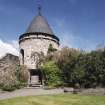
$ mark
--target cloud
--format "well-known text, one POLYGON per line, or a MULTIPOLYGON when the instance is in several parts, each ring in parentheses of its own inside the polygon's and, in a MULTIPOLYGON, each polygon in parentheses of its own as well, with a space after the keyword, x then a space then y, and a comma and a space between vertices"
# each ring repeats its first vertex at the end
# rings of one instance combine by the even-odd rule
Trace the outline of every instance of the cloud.
POLYGON ((62 33, 61 40, 61 45, 62 47, 67 46, 71 48, 74 48, 82 50, 89 51, 95 50, 96 46, 97 45, 93 42, 89 40, 79 36, 73 35, 72 33, 66 32, 64 33, 62 33))
POLYGON ((71 48, 75 46, 73 46, 74 38, 72 34, 67 32, 63 32, 61 35, 60 39, 61 43, 61 47, 63 47, 67 46, 71 48))
POLYGON ((14 40, 13 40, 9 43, 12 44, 12 45, 18 52, 19 46, 18 41, 14 40))
POLYGON ((61 47, 63 47, 67 46, 71 48, 81 49, 87 51, 95 50, 96 48, 96 43, 91 40, 87 39, 79 34, 75 35, 72 31, 72 30, 68 28, 70 26, 67 26, 67 22, 63 19, 57 19, 53 20, 56 21, 52 24, 55 24, 54 27, 53 27, 56 32, 56 35, 59 36, 60 40, 61 47))
POLYGON ((18 56, 19 54, 18 49, 18 45, 17 41, 14 41, 14 40, 9 43, 8 42, 4 42, 1 38, 0 41, 0 58, 4 56, 8 53, 18 56))
POLYGON ((68 30, 66 24, 65 20, 61 18, 62 19, 56 19, 58 18, 54 19, 54 23, 53 21, 54 25, 53 26, 55 27, 53 27, 56 32, 56 35, 59 36, 60 40, 61 47, 63 47, 67 46, 71 48, 75 46, 75 42, 74 44, 75 40, 77 40, 77 38, 73 35, 72 30, 68 30))

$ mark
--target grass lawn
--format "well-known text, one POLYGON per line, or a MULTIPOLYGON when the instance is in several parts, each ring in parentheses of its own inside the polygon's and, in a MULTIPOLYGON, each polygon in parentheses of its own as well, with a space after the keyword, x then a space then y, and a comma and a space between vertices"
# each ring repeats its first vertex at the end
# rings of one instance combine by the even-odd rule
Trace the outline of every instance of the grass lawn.
POLYGON ((66 94, 61 94, 59 95, 51 95, 39 96, 35 96, 23 97, 15 98, 7 100, 4 100, 0 101, 0 105, 105 105, 105 96, 84 96, 80 95, 66 94))

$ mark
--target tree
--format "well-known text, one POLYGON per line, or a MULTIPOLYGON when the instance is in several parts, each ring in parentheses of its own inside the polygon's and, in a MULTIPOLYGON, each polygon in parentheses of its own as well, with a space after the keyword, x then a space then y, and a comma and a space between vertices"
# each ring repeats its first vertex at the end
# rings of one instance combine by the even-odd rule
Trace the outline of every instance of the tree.
POLYGON ((63 80, 65 84, 72 85, 73 83, 72 77, 72 73, 74 69, 76 62, 77 59, 80 53, 78 50, 72 49, 66 47, 64 48, 60 51, 59 52, 57 56, 55 54, 54 59, 57 63, 59 68, 60 68, 62 80, 63 80))
MULTIPOLYGON (((62 48, 61 50, 48 55, 46 60, 45 60, 47 63, 52 62, 54 62, 59 69, 59 73, 57 74, 60 74, 59 78, 60 78, 63 83, 63 84, 70 85, 75 86, 73 85, 78 84, 82 87, 87 88, 94 88, 98 86, 102 87, 105 86, 105 49, 101 50, 92 51, 88 53, 83 51, 79 51, 75 49, 71 49, 66 47, 67 48, 62 48)), ((51 72, 47 73, 50 74, 50 73, 51 72)))
POLYGON ((45 80, 45 85, 52 87, 58 86, 62 84, 62 82, 60 78, 60 72, 58 67, 54 61, 48 61, 50 62, 46 62, 42 67, 43 72, 45 80))

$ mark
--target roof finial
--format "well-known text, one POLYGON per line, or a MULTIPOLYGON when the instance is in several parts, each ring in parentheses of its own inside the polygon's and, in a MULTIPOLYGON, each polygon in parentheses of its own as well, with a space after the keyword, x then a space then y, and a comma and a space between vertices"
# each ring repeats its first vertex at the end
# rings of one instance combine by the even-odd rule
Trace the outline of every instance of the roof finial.
POLYGON ((37 0, 38 4, 38 14, 41 15, 41 8, 42 10, 41 1, 39 0, 37 0))

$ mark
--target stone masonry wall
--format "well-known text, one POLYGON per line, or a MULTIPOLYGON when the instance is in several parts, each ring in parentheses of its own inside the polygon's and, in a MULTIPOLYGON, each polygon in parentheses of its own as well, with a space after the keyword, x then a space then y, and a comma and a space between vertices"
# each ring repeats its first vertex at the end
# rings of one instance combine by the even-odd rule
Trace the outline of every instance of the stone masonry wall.
MULTIPOLYGON (((20 42, 20 49, 23 49, 24 51, 24 65, 25 65, 30 69, 36 69, 35 60, 31 57, 32 53, 36 52, 40 53, 43 52, 45 56, 46 54, 47 56, 47 52, 50 44, 52 44, 53 47, 57 49, 59 48, 59 44, 56 42, 54 42, 57 40, 53 39, 50 37, 46 37, 42 35, 38 36, 40 37, 33 35, 28 36, 26 39, 26 36, 24 40, 20 42), (44 39, 44 38, 48 38, 48 39, 44 39), (51 40, 48 40, 49 38, 51 40), (52 40, 56 40, 55 41, 54 41, 52 40)), ((22 66, 22 56, 20 53, 20 63, 22 66)))

